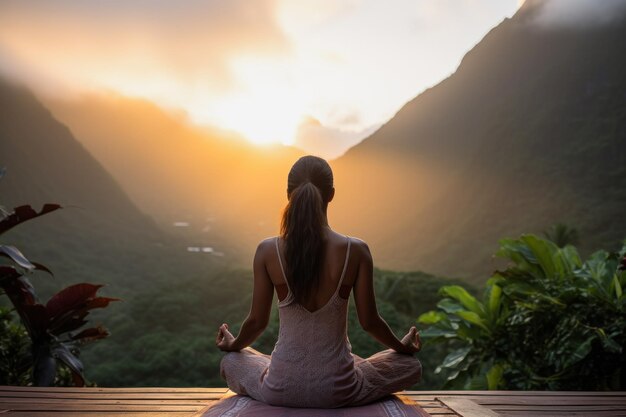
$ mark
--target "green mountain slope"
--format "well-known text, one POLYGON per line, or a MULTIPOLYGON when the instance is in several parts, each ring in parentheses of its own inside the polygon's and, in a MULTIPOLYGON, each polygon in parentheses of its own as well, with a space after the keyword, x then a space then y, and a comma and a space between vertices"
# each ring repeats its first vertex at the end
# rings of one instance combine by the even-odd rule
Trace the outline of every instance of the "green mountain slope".
MULTIPOLYGON (((226 265, 228 258, 202 253, 188 253, 187 246, 195 244, 210 244, 211 241, 191 241, 188 236, 164 233, 152 219, 140 211, 112 177, 50 112, 26 89, 4 81, 0 81, 0 161, 0 167, 6 168, 6 174, 0 181, 0 204, 7 209, 24 204, 30 204, 37 208, 45 203, 60 203, 65 209, 19 226, 3 236, 3 244, 15 244, 30 258, 49 266, 55 274, 54 280, 43 275, 32 278, 36 286, 44 296, 70 283, 84 281, 106 284, 110 294, 122 297, 148 285, 157 285, 179 276, 204 276, 226 265)), ((231 252, 230 248, 216 246, 215 250, 231 252)))
POLYGON ((338 186, 351 191, 348 197, 337 201, 341 224, 369 239, 384 267, 427 270, 439 274, 470 277, 481 281, 497 265, 489 260, 501 237, 542 230, 557 222, 564 222, 580 230, 582 248, 615 247, 626 235, 626 60, 626 18, 617 16, 611 24, 577 27, 547 27, 536 24, 534 17, 542 3, 528 2, 518 13, 495 28, 467 54, 454 74, 405 105, 387 124, 336 162, 338 186))

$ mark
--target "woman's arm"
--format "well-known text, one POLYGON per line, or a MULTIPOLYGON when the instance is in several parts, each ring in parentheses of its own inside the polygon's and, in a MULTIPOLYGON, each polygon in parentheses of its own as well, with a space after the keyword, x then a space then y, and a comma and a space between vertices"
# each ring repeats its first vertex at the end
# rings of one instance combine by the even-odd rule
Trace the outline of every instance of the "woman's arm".
POLYGON ((267 254, 270 241, 263 241, 258 247, 256 251, 253 264, 254 284, 252 303, 250 310, 240 329, 239 335, 235 338, 229 333, 227 324, 223 324, 218 331, 217 344, 220 349, 226 351, 238 351, 250 345, 260 336, 267 326, 269 321, 274 288, 266 268, 266 262, 265 261, 267 254))
POLYGON ((407 335, 401 340, 397 338, 384 319, 379 315, 376 304, 373 280, 373 261, 369 248, 365 242, 361 241, 354 245, 359 254, 358 274, 354 286, 354 292, 356 308, 359 321, 364 330, 384 345, 401 353, 412 354, 420 350, 421 346, 416 328, 412 327, 407 335))

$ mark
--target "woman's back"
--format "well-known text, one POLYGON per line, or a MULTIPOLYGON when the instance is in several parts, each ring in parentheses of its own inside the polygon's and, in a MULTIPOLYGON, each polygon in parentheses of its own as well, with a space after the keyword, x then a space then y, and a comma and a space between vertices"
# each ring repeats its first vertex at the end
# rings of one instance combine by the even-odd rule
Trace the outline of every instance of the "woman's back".
MULTIPOLYGON (((307 300, 303 300, 300 304, 310 312, 316 311, 327 303, 339 287, 339 293, 342 298, 348 299, 355 280, 359 253, 358 247, 359 241, 337 233, 327 227, 325 234, 324 254, 319 273, 319 281, 317 287, 307 300)), ((267 252, 272 254, 266 255, 266 261, 270 278, 275 288, 279 301, 285 300, 290 291, 286 274, 287 268, 283 247, 285 242, 277 236, 267 240, 267 252)))
MULTIPOLYGON (((345 278, 350 257, 351 239, 343 237, 346 246, 342 268, 332 293, 322 305, 317 304, 315 309, 310 309, 295 301, 287 283, 287 295, 279 303, 279 336, 271 357, 271 363, 265 378, 263 394, 271 403, 289 406, 323 407, 343 405, 352 401, 359 390, 359 380, 355 375, 354 361, 347 337, 347 299, 341 297, 339 293, 345 278)), ((284 270, 284 266, 281 258, 278 237, 275 241, 276 252, 284 282, 288 283, 284 270)))

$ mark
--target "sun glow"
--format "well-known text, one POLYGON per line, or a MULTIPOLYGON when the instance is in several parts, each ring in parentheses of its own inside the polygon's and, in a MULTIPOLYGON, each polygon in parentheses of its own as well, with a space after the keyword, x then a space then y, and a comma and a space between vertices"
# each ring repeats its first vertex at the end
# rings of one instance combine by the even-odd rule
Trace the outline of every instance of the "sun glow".
POLYGON ((296 131, 301 115, 291 106, 288 98, 279 98, 281 91, 275 91, 273 95, 268 95, 253 93, 246 93, 234 95, 221 99, 215 106, 211 116, 220 127, 232 130, 239 133, 252 142, 260 145, 276 143, 281 143, 287 145, 293 143, 296 131))
MULTIPOLYGON (((304 115, 302 99, 289 72, 289 65, 280 61, 255 58, 241 58, 231 62, 231 68, 237 83, 235 91, 226 94, 216 99, 213 105, 207 112, 206 117, 220 126, 238 132, 255 144, 264 144, 281 143, 287 145, 294 143, 297 128, 304 115)), ((201 111, 196 112, 192 111, 192 118, 202 118, 201 111)))

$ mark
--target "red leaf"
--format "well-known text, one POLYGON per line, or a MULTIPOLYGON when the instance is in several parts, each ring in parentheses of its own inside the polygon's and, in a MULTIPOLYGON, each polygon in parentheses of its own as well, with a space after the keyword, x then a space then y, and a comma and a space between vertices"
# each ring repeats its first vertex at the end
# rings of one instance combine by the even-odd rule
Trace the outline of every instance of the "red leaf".
POLYGON ((81 314, 72 316, 67 316, 60 320, 54 320, 51 324, 49 328, 50 333, 58 336, 62 334, 67 332, 76 330, 87 323, 88 321, 84 319, 88 314, 87 312, 81 314))
POLYGON ((14 208, 14 212, 10 214, 0 221, 0 234, 1 234, 23 222, 27 221, 33 218, 41 216, 61 208, 61 206, 57 204, 46 204, 38 214, 30 205, 25 205, 14 208))
POLYGON ((117 298, 101 297, 97 297, 93 299, 86 302, 85 308, 88 310, 98 308, 103 308, 107 307, 110 302, 119 301, 121 300, 117 298))
POLYGON ((61 208, 62 207, 58 204, 54 204, 48 203, 44 205, 42 209, 38 215, 40 216, 51 212, 61 208))
POLYGON ((92 328, 86 329, 75 335, 71 337, 74 340, 79 340, 84 343, 84 342, 88 342, 104 338, 110 335, 107 329, 101 326, 92 328))
POLYGON ((2 287, 16 309, 20 312, 21 307, 25 305, 31 305, 35 304, 36 300, 34 289, 28 280, 25 277, 19 276, 14 279, 6 280, 2 282, 2 287))
POLYGON ((0 287, 4 287, 4 283, 6 279, 6 282, 18 278, 22 275, 12 266, 11 266, 4 265, 0 266, 0 287))
POLYGON ((86 283, 81 283, 70 286, 62 290, 51 298, 46 305, 46 307, 51 318, 57 317, 70 311, 81 307, 88 301, 93 298, 95 298, 97 290, 103 286, 86 283))
POLYGON ((50 275, 54 275, 51 270, 44 265, 36 262, 32 262, 32 263, 35 267, 35 269, 49 273, 50 275))
POLYGON ((20 220, 20 221, 24 221, 28 220, 37 216, 37 212, 29 205, 23 205, 15 208, 14 209, 15 214, 17 215, 20 220))

